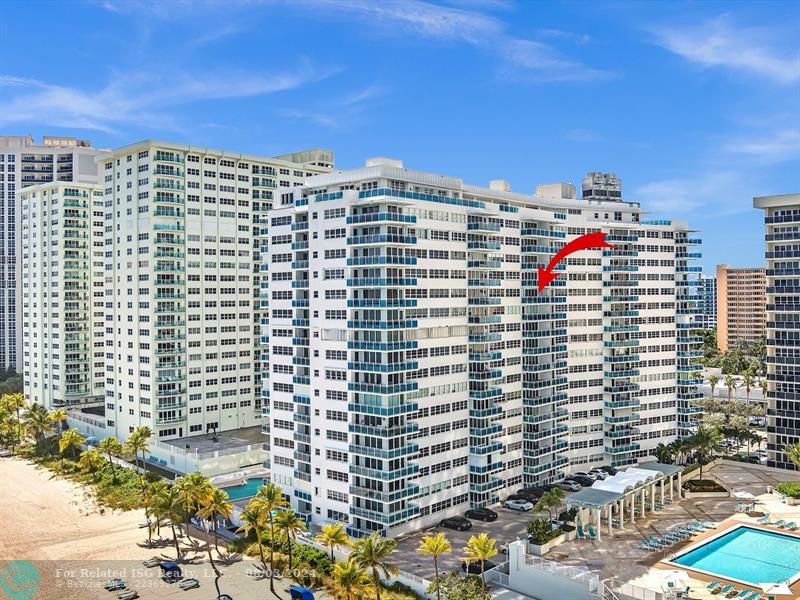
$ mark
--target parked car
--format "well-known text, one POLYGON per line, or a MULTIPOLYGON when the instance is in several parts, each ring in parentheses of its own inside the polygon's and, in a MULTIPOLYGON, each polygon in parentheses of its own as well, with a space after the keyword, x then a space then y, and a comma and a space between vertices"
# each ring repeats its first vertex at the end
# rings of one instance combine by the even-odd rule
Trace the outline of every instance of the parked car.
POLYGON ((557 487, 557 483, 553 483, 549 484, 543 484, 539 486, 540 488, 546 492, 547 492, 557 487))
POLYGON ((580 484, 572 480, 567 480, 557 483, 556 487, 565 491, 575 492, 580 490, 582 487, 580 484))
MULTIPOLYGON (((482 573, 481 564, 480 562, 472 562, 468 563, 462 560, 461 566, 462 570, 470 574, 479 575, 482 573)), ((498 566, 493 562, 488 560, 483 563, 483 571, 487 571, 498 566)))
POLYGON ((517 494, 527 494, 539 497, 543 496, 548 490, 541 486, 535 486, 533 487, 528 487, 517 490, 517 494))
POLYGON ((539 494, 526 490, 519 490, 513 495, 519 499, 525 499, 531 502, 536 503, 543 494, 539 493, 539 494))
POLYGON ((604 471, 610 475, 614 475, 618 473, 618 471, 616 468, 606 465, 604 465, 599 467, 600 470, 604 471))
POLYGON ((472 528, 472 523, 468 518, 457 516, 444 519, 440 522, 440 527, 444 527, 461 531, 467 530, 472 528))
POLYGON ((577 478, 582 477, 587 478, 594 481, 601 477, 592 473, 580 471, 571 475, 570 478, 577 481, 577 478))
POLYGON ((604 480, 612 475, 598 468, 593 468, 589 473, 597 479, 604 480))
MULTIPOLYGON (((518 494, 512 494, 507 497, 505 501, 521 501, 534 502, 534 501, 530 496, 523 494, 516 493, 518 494)), ((534 500, 538 503, 538 499, 534 500)))
POLYGON ((595 480, 591 477, 576 475, 574 475, 569 478, 584 487, 591 487, 595 480))
POLYGON ((505 503, 505 507, 514 510, 526 512, 532 510, 534 506, 530 501, 520 500, 507 500, 505 503))
POLYGON ((466 511, 465 516, 469 519, 474 519, 489 522, 497 520, 498 514, 494 511, 487 508, 477 508, 466 511))

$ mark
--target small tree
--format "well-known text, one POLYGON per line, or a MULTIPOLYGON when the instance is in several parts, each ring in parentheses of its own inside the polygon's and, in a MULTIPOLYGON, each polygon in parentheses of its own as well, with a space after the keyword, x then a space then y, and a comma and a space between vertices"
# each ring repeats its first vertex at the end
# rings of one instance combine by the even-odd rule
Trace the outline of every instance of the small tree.
POLYGON ((783 451, 785 455, 790 462, 795 465, 796 470, 800 470, 800 443, 795 443, 793 444, 784 446, 783 451))
POLYGON ((496 543, 494 539, 488 537, 487 533, 482 533, 478 535, 470 537, 464 549, 464 555, 463 560, 468 563, 475 562, 479 562, 481 566, 481 579, 484 589, 486 588, 485 573, 485 563, 497 554, 496 543))
POLYGON ((433 535, 424 536, 421 540, 416 552, 424 555, 431 556, 433 560, 435 575, 434 583, 436 587, 437 600, 441 600, 440 579, 439 575, 438 560, 441 555, 452 553, 452 546, 443 533, 440 532, 433 535))
POLYGON ((728 396, 728 400, 732 402, 733 396, 733 392, 737 385, 737 381, 733 374, 726 374, 724 380, 725 385, 727 388, 728 396))
POLYGON ((711 396, 713 399, 714 395, 715 387, 716 387, 720 380, 719 376, 715 374, 712 374, 708 376, 708 381, 710 385, 711 389, 711 396))

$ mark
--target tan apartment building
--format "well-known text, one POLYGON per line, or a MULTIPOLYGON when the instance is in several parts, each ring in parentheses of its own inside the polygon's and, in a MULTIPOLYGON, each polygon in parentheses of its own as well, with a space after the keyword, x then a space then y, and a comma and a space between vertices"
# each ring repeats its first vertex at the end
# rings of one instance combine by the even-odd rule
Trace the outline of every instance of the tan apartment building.
POLYGON ((716 267, 717 291, 717 345, 721 351, 727 351, 739 341, 756 342, 765 333, 766 321, 766 273, 764 268, 733 268, 726 264, 721 264, 716 267))

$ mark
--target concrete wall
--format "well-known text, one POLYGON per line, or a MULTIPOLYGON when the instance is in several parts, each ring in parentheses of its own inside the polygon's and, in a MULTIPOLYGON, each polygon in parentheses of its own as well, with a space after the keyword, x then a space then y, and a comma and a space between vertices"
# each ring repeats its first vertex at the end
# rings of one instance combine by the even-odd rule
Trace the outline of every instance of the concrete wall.
POLYGON ((525 553, 525 541, 519 541, 509 544, 508 577, 508 587, 521 593, 530 594, 533 589, 538 600, 596 600, 601 597, 597 588, 597 576, 587 571, 585 576, 574 577, 578 570, 573 567, 563 566, 559 568, 555 563, 534 557, 525 553), (595 585, 594 591, 589 583, 593 577, 595 585), (552 569, 547 565, 553 565, 552 569))

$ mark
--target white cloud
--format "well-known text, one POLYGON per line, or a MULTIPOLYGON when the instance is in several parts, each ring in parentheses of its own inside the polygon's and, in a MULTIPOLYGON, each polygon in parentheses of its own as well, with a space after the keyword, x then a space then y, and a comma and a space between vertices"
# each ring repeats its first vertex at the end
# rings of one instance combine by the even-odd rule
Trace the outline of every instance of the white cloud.
POLYGON ((270 75, 231 70, 208 72, 202 74, 164 77, 145 73, 117 76, 99 90, 91 91, 24 78, 0 75, 0 86, 14 87, 18 92, 5 101, 0 116, 0 125, 15 123, 29 123, 112 132, 118 124, 135 123, 152 128, 175 128, 175 119, 166 111, 170 108, 202 101, 260 96, 297 88, 329 76, 334 70, 318 70, 306 62, 296 71, 270 75))
POLYGON ((538 81, 587 81, 607 79, 613 75, 609 72, 589 68, 581 64, 561 57, 551 46, 531 40, 514 39, 506 41, 502 48, 503 55, 516 67, 523 67, 524 72, 510 71, 521 76, 531 75, 538 81))
POLYGON ((800 81, 800 54, 796 49, 796 37, 790 45, 791 50, 782 50, 775 47, 775 29, 765 30, 749 27, 734 27, 726 15, 693 27, 671 27, 654 29, 655 42, 669 51, 703 67, 723 67, 737 71, 746 71, 782 84, 791 84, 800 81))
POLYGON ((794 127, 790 127, 772 132, 769 136, 745 138, 740 138, 729 142, 723 146, 723 150, 730 153, 750 156, 760 162, 771 163, 800 159, 800 128, 794 127))
POLYGON ((575 128, 567 131, 564 135, 564 139, 570 141, 582 143, 598 141, 599 137, 597 133, 591 130, 582 128, 575 128))
POLYGON ((644 184, 635 189, 633 197, 635 201, 640 202, 644 210, 674 217, 701 214, 705 217, 745 212, 752 209, 752 195, 747 192, 748 185, 742 174, 732 171, 718 171, 687 178, 663 179, 644 184))

